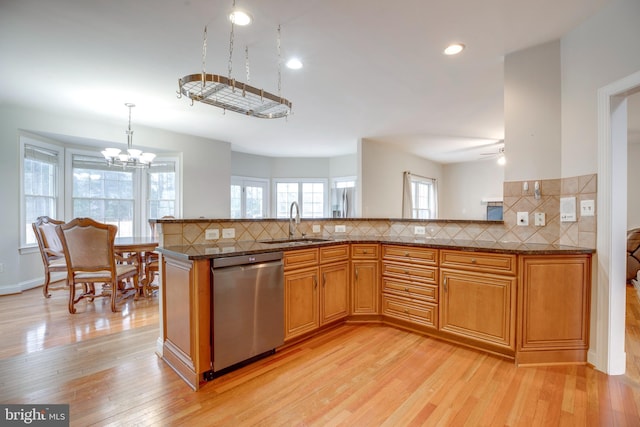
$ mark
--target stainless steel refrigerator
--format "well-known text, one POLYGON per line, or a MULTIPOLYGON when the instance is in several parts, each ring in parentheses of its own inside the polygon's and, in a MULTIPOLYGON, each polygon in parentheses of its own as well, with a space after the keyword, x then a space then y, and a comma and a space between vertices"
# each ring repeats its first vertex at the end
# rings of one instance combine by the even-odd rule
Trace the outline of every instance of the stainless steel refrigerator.
POLYGON ((345 188, 333 188, 331 191, 331 196, 332 218, 352 218, 356 216, 355 207, 355 187, 349 187, 345 188))

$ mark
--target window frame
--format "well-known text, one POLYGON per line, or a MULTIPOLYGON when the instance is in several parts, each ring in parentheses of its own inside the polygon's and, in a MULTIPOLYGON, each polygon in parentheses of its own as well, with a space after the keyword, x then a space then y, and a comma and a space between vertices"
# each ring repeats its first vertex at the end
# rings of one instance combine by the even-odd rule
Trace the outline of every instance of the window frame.
POLYGON ((248 186, 262 187, 264 191, 263 196, 263 200, 262 217, 257 219, 262 219, 269 218, 270 208, 270 180, 265 178, 250 177, 244 176, 237 176, 233 175, 230 179, 230 192, 231 190, 231 186, 241 186, 241 208, 240 206, 241 216, 238 218, 234 218, 231 212, 231 206, 232 202, 230 196, 229 209, 229 215, 231 219, 255 219, 247 217, 246 188, 248 186))
POLYGON ((421 176, 411 175, 412 197, 412 219, 433 219, 437 218, 437 182, 435 178, 419 177, 421 176), (418 185, 421 184, 430 186, 429 199, 429 205, 427 209, 424 209, 417 207, 418 199, 418 185), (427 210, 429 214, 428 218, 420 218, 417 214, 421 210, 427 210))
POLYGON ((19 165, 20 185, 19 190, 20 204, 19 208, 20 222, 20 235, 19 252, 30 252, 38 248, 37 242, 31 243, 27 243, 27 229, 29 225, 26 219, 25 171, 25 167, 24 163, 25 157, 25 146, 31 146, 56 153, 58 162, 56 173, 56 181, 55 210, 54 219, 63 219, 65 214, 64 194, 64 173, 65 147, 59 144, 53 143, 47 139, 24 133, 18 133, 20 160, 19 165))
POLYGON ((279 183, 298 183, 298 196, 296 201, 300 207, 300 217, 309 219, 314 218, 327 218, 329 210, 329 195, 330 191, 329 184, 329 179, 325 178, 274 178, 272 186, 273 191, 272 202, 273 209, 272 207, 271 217, 276 219, 289 218, 289 211, 286 216, 278 216, 277 207, 278 200, 277 199, 278 194, 277 191, 277 187, 279 183), (323 184, 323 211, 321 217, 313 217, 303 216, 303 208, 302 204, 303 194, 302 190, 303 184, 308 183, 314 184, 319 183, 323 184))
MULTIPOLYGON (((139 229, 145 231, 140 235, 144 236, 148 236, 152 235, 152 230, 149 221, 150 204, 149 193, 149 176, 151 169, 143 169, 145 172, 141 178, 141 188, 140 190, 142 199, 144 202, 141 207, 141 211, 139 229)), ((182 217, 181 180, 182 176, 180 167, 182 162, 181 156, 159 155, 155 158, 153 163, 164 163, 173 162, 174 166, 176 195, 175 202, 175 207, 173 216, 178 217, 182 217)))

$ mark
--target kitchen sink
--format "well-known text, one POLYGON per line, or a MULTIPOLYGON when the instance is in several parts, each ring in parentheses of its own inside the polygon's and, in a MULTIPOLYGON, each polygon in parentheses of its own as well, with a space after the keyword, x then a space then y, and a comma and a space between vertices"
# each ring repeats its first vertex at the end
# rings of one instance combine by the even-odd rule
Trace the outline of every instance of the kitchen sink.
POLYGON ((258 241, 259 243, 272 244, 289 245, 304 244, 324 242, 331 241, 331 239, 319 238, 309 238, 303 237, 301 238, 284 239, 262 240, 258 241))

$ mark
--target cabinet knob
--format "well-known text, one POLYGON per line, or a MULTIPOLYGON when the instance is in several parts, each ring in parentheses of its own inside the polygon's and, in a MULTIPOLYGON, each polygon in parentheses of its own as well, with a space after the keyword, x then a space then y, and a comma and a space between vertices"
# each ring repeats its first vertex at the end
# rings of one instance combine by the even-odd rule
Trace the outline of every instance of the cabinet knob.
POLYGON ((410 253, 409 252, 405 252, 405 256, 408 257, 410 257, 410 253))
POLYGON ((475 264, 477 262, 475 258, 472 258, 471 261, 471 263, 475 264))
POLYGON ((410 292, 409 288, 406 288, 405 286, 404 291, 406 292, 410 292))
POLYGON ((409 314, 409 310, 405 308, 403 311, 405 314, 409 314))
POLYGON ((363 254, 367 254, 368 252, 366 249, 362 251, 363 254))

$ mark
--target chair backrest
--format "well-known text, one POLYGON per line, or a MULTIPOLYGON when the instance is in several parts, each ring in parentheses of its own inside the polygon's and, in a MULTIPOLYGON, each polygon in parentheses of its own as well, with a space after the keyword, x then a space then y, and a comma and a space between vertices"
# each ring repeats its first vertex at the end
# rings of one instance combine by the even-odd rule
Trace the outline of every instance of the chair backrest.
POLYGON ((117 226, 98 222, 90 218, 76 218, 58 227, 56 231, 62 243, 68 269, 71 273, 78 271, 95 271, 108 270, 115 272, 114 242, 117 231, 117 226))
POLYGON ((34 232, 44 263, 48 265, 52 260, 60 258, 64 256, 62 243, 55 230, 58 225, 64 224, 64 221, 53 219, 47 216, 39 216, 32 225, 34 232))

